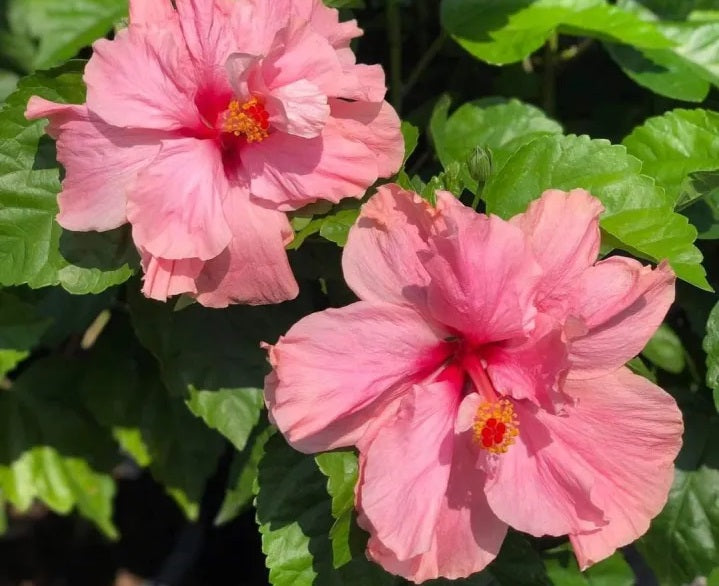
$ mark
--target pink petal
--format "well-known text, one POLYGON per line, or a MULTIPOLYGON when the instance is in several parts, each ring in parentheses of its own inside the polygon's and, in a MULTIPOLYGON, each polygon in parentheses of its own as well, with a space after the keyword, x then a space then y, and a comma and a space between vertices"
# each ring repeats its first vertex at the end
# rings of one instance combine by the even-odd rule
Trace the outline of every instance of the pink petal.
POLYGON ((335 51, 326 38, 315 32, 307 22, 296 18, 290 20, 289 24, 284 30, 279 32, 275 42, 275 48, 263 62, 263 76, 268 86, 272 91, 300 80, 305 80, 321 90, 327 96, 335 93, 342 74, 342 67, 335 51))
POLYGON ((558 385, 561 375, 568 369, 567 345, 564 339, 562 326, 544 314, 537 314, 535 330, 526 338, 511 340, 504 344, 496 344, 489 347, 484 356, 487 361, 487 372, 495 388, 517 400, 527 399, 550 411, 558 397, 558 385))
MULTIPOLYGON (((455 437, 450 474, 446 493, 441 496, 439 510, 434 528, 430 547, 424 552, 408 560, 400 561, 395 553, 385 546, 374 532, 373 528, 362 513, 364 507, 363 490, 358 496, 359 522, 371 531, 367 552, 369 557, 379 563, 388 571, 418 583, 427 580, 440 577, 455 579, 466 577, 485 568, 497 556, 508 527, 494 515, 488 505, 483 490, 485 479, 484 473, 475 468, 476 453, 467 444, 465 437, 455 437)), ((364 482, 365 459, 361 454, 361 482, 364 482)), ((403 523, 405 519, 399 519, 399 525, 403 523)))
POLYGON ((161 28, 129 27, 119 32, 112 41, 101 39, 93 44, 93 54, 85 69, 84 79, 87 85, 87 108, 99 116, 107 123, 118 127, 172 130, 200 128, 204 126, 194 101, 196 90, 191 62, 183 43, 177 43, 181 37, 176 23, 170 21, 161 28))
POLYGON ((570 535, 579 564, 582 569, 611 555, 616 548, 629 544, 645 533, 651 520, 664 507, 673 478, 673 462, 680 448, 683 429, 682 417, 673 398, 656 385, 624 368, 609 375, 587 381, 568 381, 565 390, 578 401, 565 421, 553 426, 552 432, 557 441, 580 456, 594 472, 592 499, 607 517, 608 524, 594 532, 581 532, 570 535))
POLYGON ((373 103, 357 101, 352 102, 333 99, 331 103, 331 114, 341 128, 344 135, 352 137, 364 143, 374 154, 377 160, 378 173, 380 177, 388 177, 397 172, 402 163, 404 155, 404 142, 400 129, 400 120, 393 108, 386 102, 373 103))
POLYGON ((368 301, 393 303, 399 305, 409 305, 420 302, 423 298, 422 290, 428 282, 428 276, 417 255, 418 251, 427 249, 426 241, 436 214, 430 205, 413 192, 406 191, 394 184, 380 186, 377 192, 362 208, 359 218, 350 230, 342 259, 343 274, 347 283, 359 298, 368 301))
POLYGON ((451 467, 454 438, 453 424, 460 398, 459 388, 450 388, 446 382, 415 386, 404 398, 395 418, 381 429, 362 455, 364 459, 362 478, 359 487, 361 513, 372 529, 372 535, 400 560, 405 560, 428 551, 432 544, 441 507, 446 492, 451 467))
POLYGON ((422 380, 441 364, 447 354, 442 345, 442 335, 432 330, 416 312, 410 309, 391 305, 358 302, 339 309, 330 309, 305 317, 296 324, 271 348, 270 357, 276 378, 265 389, 268 408, 278 427, 293 446, 302 451, 314 452, 355 444, 368 424, 382 406, 404 392, 415 381, 422 380))
POLYGON ((115 228, 127 222, 126 207, 127 193, 135 181, 137 175, 159 152, 162 135, 156 132, 119 129, 106 124, 89 113, 84 105, 69 105, 57 104, 35 96, 29 100, 25 116, 29 119, 48 117, 50 122, 45 131, 57 140, 57 159, 65 167, 65 176, 58 199, 59 206, 58 223, 68 230, 85 231, 94 230, 103 231, 115 228))
POLYGON ((202 269, 204 263, 198 259, 171 260, 154 257, 143 251, 142 256, 142 263, 144 272, 142 293, 147 297, 164 302, 171 296, 187 293, 194 294, 196 291, 195 280, 202 269))
POLYGON ((249 145, 242 150, 241 157, 251 179, 251 192, 253 196, 274 204, 279 210, 286 211, 298 208, 321 199, 337 202, 346 197, 360 197, 377 178, 377 167, 375 155, 364 144, 342 134, 342 130, 329 118, 321 136, 309 140, 279 132, 274 133, 261 142, 249 145))
POLYGON ((352 39, 362 35, 362 30, 358 28, 355 19, 339 23, 339 14, 337 10, 324 5, 322 0, 297 0, 292 4, 298 18, 308 21, 314 30, 324 37, 335 47, 347 47, 352 39))
POLYGON ((129 195, 127 210, 128 220, 133 224, 133 238, 136 244, 154 256, 167 259, 199 258, 205 260, 215 257, 229 244, 232 234, 223 214, 222 203, 228 192, 229 188, 224 172, 221 152, 212 141, 203 141, 190 138, 163 141, 160 153, 138 177, 136 187, 129 195))
POLYGON ((169 0, 130 0, 129 5, 130 23, 133 25, 160 25, 169 19, 174 18, 175 12, 169 0))
POLYGON ((674 299, 674 273, 665 261, 654 270, 632 259, 620 257, 614 257, 598 263, 583 273, 574 288, 572 306, 574 312, 583 319, 589 331, 584 335, 572 340, 570 346, 571 378, 590 378, 602 375, 614 370, 639 353, 660 324, 674 299))
POLYGON ((341 89, 335 97, 373 102, 381 102, 384 98, 386 94, 385 77, 384 71, 380 65, 374 65, 358 64, 345 67, 341 83, 341 89))
POLYGON ((496 465, 485 488, 490 507, 500 519, 516 529, 537 536, 585 532, 594 530, 607 524, 602 509, 591 498, 592 489, 596 482, 597 471, 588 464, 583 455, 557 439, 554 431, 574 425, 573 410, 564 416, 552 415, 524 402, 514 402, 515 411, 519 417, 519 436, 507 452, 496 456, 496 465))
POLYGON ((554 308, 563 318, 567 309, 567 288, 589 267, 595 262, 599 251, 600 237, 598 220, 603 208, 600 201, 584 190, 576 189, 569 192, 554 190, 545 191, 539 199, 532 202, 527 211, 514 217, 510 221, 522 229, 529 239, 535 257, 543 269, 543 276, 538 294, 538 306, 545 311, 554 308))
POLYGON ((175 0, 180 19, 180 24, 187 47, 198 69, 206 75, 221 71, 227 58, 236 48, 236 34, 242 32, 233 30, 231 15, 234 9, 234 2, 230 0, 175 0))
POLYGON ((313 138, 320 135, 330 114, 330 108, 327 102, 327 97, 317 86, 306 80, 301 79, 273 90, 268 100, 268 112, 274 115, 271 119, 273 127, 285 133, 305 138, 313 138), (269 106, 275 106, 271 110, 269 106))
POLYGON ((197 282, 199 303, 211 307, 225 307, 232 303, 258 304, 277 303, 297 297, 298 287, 288 262, 285 246, 293 237, 294 233, 285 214, 259 206, 250 200, 247 191, 235 186, 224 201, 223 210, 232 234, 232 239, 229 245, 219 256, 206 262, 202 273, 197 282))
POLYGON ((424 265, 431 277, 427 290, 430 310, 438 321, 462 334, 477 345, 489 341, 499 341, 522 335, 531 330, 536 312, 533 301, 537 286, 539 269, 521 231, 516 227, 495 216, 476 215, 472 221, 458 224, 455 233, 430 238, 430 254, 426 255, 424 265))

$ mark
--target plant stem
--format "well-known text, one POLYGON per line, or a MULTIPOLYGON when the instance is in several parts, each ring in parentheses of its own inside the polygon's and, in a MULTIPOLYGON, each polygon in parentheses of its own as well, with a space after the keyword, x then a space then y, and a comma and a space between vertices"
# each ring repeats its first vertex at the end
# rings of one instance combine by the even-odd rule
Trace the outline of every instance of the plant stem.
POLYGON ((402 60, 401 17, 399 4, 399 0, 386 0, 386 14, 388 41, 390 52, 390 100, 395 109, 399 112, 401 108, 402 90, 402 60))
POLYGON ((412 71, 404 85, 402 92, 402 98, 406 98, 410 91, 420 78, 423 72, 439 52, 447 37, 446 31, 442 31, 440 35, 436 38, 421 57, 412 71))
POLYGON ((548 40, 545 46, 543 65, 544 67, 542 88, 543 106, 546 113, 551 116, 554 116, 556 112, 556 84, 557 68, 558 36, 554 33, 548 40))

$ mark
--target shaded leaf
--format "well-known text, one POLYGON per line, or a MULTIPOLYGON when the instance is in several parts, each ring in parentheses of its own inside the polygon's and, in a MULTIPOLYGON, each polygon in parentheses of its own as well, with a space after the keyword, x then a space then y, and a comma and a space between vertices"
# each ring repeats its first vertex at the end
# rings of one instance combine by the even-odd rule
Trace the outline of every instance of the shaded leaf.
POLYGON ((712 310, 706 322, 706 334, 703 341, 703 348, 706 354, 706 365, 707 369, 706 378, 706 384, 713 392, 715 406, 719 411, 719 303, 717 303, 712 310))
POLYGON ((554 586, 635 586, 635 576, 633 571, 621 554, 617 552, 608 558, 592 566, 584 572, 580 572, 574 554, 568 545, 547 552, 544 557, 547 572, 554 586))
POLYGON ((668 372, 675 374, 681 373, 685 367, 685 351, 681 340, 677 334, 666 324, 662 324, 654 334, 642 351, 642 355, 657 366, 668 372))

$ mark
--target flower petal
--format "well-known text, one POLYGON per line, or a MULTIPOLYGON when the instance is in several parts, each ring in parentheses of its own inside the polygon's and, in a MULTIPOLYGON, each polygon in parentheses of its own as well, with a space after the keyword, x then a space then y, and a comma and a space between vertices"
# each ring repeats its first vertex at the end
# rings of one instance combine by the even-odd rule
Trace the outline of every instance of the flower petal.
POLYGON ((361 481, 358 485, 360 510, 374 537, 400 560, 405 560, 428 551, 432 545, 438 518, 450 475, 454 438, 453 424, 460 398, 460 388, 451 388, 447 382, 416 386, 403 399, 394 420, 385 423, 361 455, 364 461, 361 481))
POLYGON ((206 75, 219 73, 222 69, 227 58, 236 48, 236 36, 242 32, 233 30, 233 22, 231 18, 235 3, 231 0, 175 0, 181 28, 188 49, 199 71, 206 75))
POLYGON ((130 23, 133 25, 159 25, 164 23, 168 19, 174 18, 175 13, 170 0, 130 0, 129 7, 130 23))
POLYGON ((591 498, 591 492, 596 480, 596 471, 584 460, 583 455, 558 440, 554 433, 558 429, 573 425, 573 412, 560 416, 547 413, 526 402, 514 402, 515 411, 519 418, 519 436, 506 453, 495 456, 496 460, 485 489, 490 507, 499 518, 514 528, 535 536, 550 535, 560 535, 594 530, 606 524, 603 512, 591 498))
POLYGON ((219 256, 206 262, 203 270, 197 282, 198 290, 197 300, 203 305, 211 307, 225 307, 232 303, 258 304, 277 303, 297 297, 298 287, 288 262, 285 246, 292 238, 294 233, 285 214, 259 206, 250 200, 247 191, 234 186, 223 203, 224 213, 232 233, 230 244, 219 256))
MULTIPOLYGON (((429 549, 423 553, 407 560, 402 561, 372 533, 368 543, 368 556, 380 564, 388 571, 418 583, 427 580, 440 577, 455 579, 466 577, 481 570, 496 557, 506 534, 507 525, 498 519, 489 507, 483 489, 485 476, 483 472, 475 468, 476 454, 467 443, 464 436, 456 437, 447 491, 442 497, 429 549)), ((358 498, 360 511, 358 522, 372 532, 372 528, 362 514, 363 500, 358 498)))
POLYGON ((90 114, 84 105, 69 105, 57 104, 34 96, 29 101, 25 116, 30 119, 46 117, 51 121, 45 131, 57 140, 57 159, 65 167, 65 176, 58 199, 59 208, 58 223, 66 229, 78 231, 103 231, 113 229, 126 222, 127 192, 135 182, 137 175, 159 152, 162 135, 156 132, 119 129, 106 124, 90 114))
POLYGON ((400 121, 394 109, 386 102, 373 103, 357 101, 352 102, 333 99, 330 103, 332 116, 343 130, 343 134, 358 140, 367 146, 374 154, 377 160, 378 176, 383 177, 388 177, 397 172, 401 165, 404 157, 404 142, 400 129, 400 121))
POLYGON ((558 397, 557 388, 561 375, 568 369, 567 348, 561 325, 545 314, 537 314, 535 329, 527 338, 511 340, 504 344, 491 345, 484 354, 487 364, 487 372, 495 388, 516 400, 527 399, 548 410, 553 410, 558 397))
POLYGON ((645 533, 651 520, 664 507, 673 478, 673 462, 680 448, 683 428, 682 417, 673 398, 649 381, 622 368, 612 374, 592 380, 567 382, 564 390, 578 401, 563 425, 553 427, 552 434, 566 448, 579 454, 594 471, 592 499, 603 512, 609 523, 596 531, 587 533, 573 533, 570 537, 581 569, 610 556, 616 548, 629 544, 645 533))
POLYGON ((674 299, 674 273, 665 261, 654 270, 632 259, 621 257, 613 257, 595 265, 584 272, 574 288, 572 306, 574 312, 582 318, 588 329, 587 333, 570 341, 570 378, 591 378, 611 372, 638 354, 661 323, 674 299))
POLYGON ((330 114, 330 110, 326 96, 314 83, 301 79, 274 89, 268 97, 268 111, 272 116, 271 120, 273 127, 283 132, 305 138, 312 138, 320 135, 330 114))
POLYGON ((438 321, 458 332, 462 332, 468 340, 478 344, 490 341, 494 342, 522 335, 531 330, 536 312, 533 302, 538 280, 539 269, 521 231, 516 227, 495 216, 476 214, 471 221, 458 224, 454 233, 429 239, 430 254, 423 255, 424 265, 431 277, 427 291, 430 310, 438 321))
POLYGON ((514 217, 509 221, 522 229, 530 243, 535 257, 543 270, 543 274, 538 293, 538 307, 545 311, 553 309, 564 318, 567 310, 567 287, 596 261, 600 243, 599 216, 604 209, 600 201, 584 190, 577 189, 567 192, 556 190, 546 190, 541 197, 530 204, 526 212, 514 217))
POLYGON ((147 297, 164 302, 171 296, 187 293, 192 294, 196 292, 195 280, 202 269, 204 262, 198 259, 191 259, 171 260, 154 257, 143 251, 142 256, 142 264, 144 272, 142 293, 147 297))
POLYGON ((274 204, 280 210, 287 211, 301 207, 320 199, 336 202, 346 197, 360 197, 377 178, 376 158, 369 148, 362 143, 344 135, 331 117, 325 126, 322 135, 311 139, 305 139, 280 132, 274 133, 261 142, 250 145, 242 150, 241 158, 251 178, 251 192, 253 196, 274 204))
POLYGON ((213 142, 186 138, 163 141, 160 153, 138 177, 136 187, 129 195, 127 210, 128 220, 132 223, 134 243, 154 256, 167 259, 179 259, 196 258, 206 260, 217 256, 230 242, 232 235, 224 216, 222 202, 227 194, 229 187, 224 173, 221 153, 213 142))
POLYGON ((196 89, 192 64, 183 43, 177 42, 181 35, 175 22, 169 20, 166 26, 149 28, 131 26, 119 32, 112 41, 101 39, 93 43, 93 55, 85 67, 84 79, 87 85, 87 108, 108 123, 118 127, 169 130, 192 129, 205 127, 194 101, 196 89))
POLYGON ((434 370, 446 358, 448 350, 443 347, 441 334, 432 330, 416 312, 410 309, 391 305, 358 302, 340 309, 330 309, 305 317, 296 324, 269 351, 276 378, 265 390, 268 407, 277 425, 293 446, 301 451, 314 452, 355 444, 382 403, 393 399, 434 370))

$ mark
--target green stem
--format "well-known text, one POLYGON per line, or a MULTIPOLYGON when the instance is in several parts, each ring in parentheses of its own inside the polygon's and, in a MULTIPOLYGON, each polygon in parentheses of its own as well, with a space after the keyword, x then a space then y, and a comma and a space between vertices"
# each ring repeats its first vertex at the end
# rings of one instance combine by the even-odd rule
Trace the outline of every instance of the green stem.
POLYGON ((386 10, 387 30, 390 53, 390 100, 395 109, 399 112, 401 108, 402 90, 402 64, 401 19, 400 9, 398 0, 386 0, 386 10))
POLYGON ((402 98, 406 98, 427 67, 440 51, 447 37, 446 31, 442 31, 440 35, 435 39, 427 50, 420 58, 404 85, 402 92, 402 98))
POLYGON ((545 47, 543 63, 544 67, 542 86, 543 106, 546 113, 551 116, 554 116, 556 112, 556 86, 558 51, 558 37, 555 33, 548 40, 545 47))

